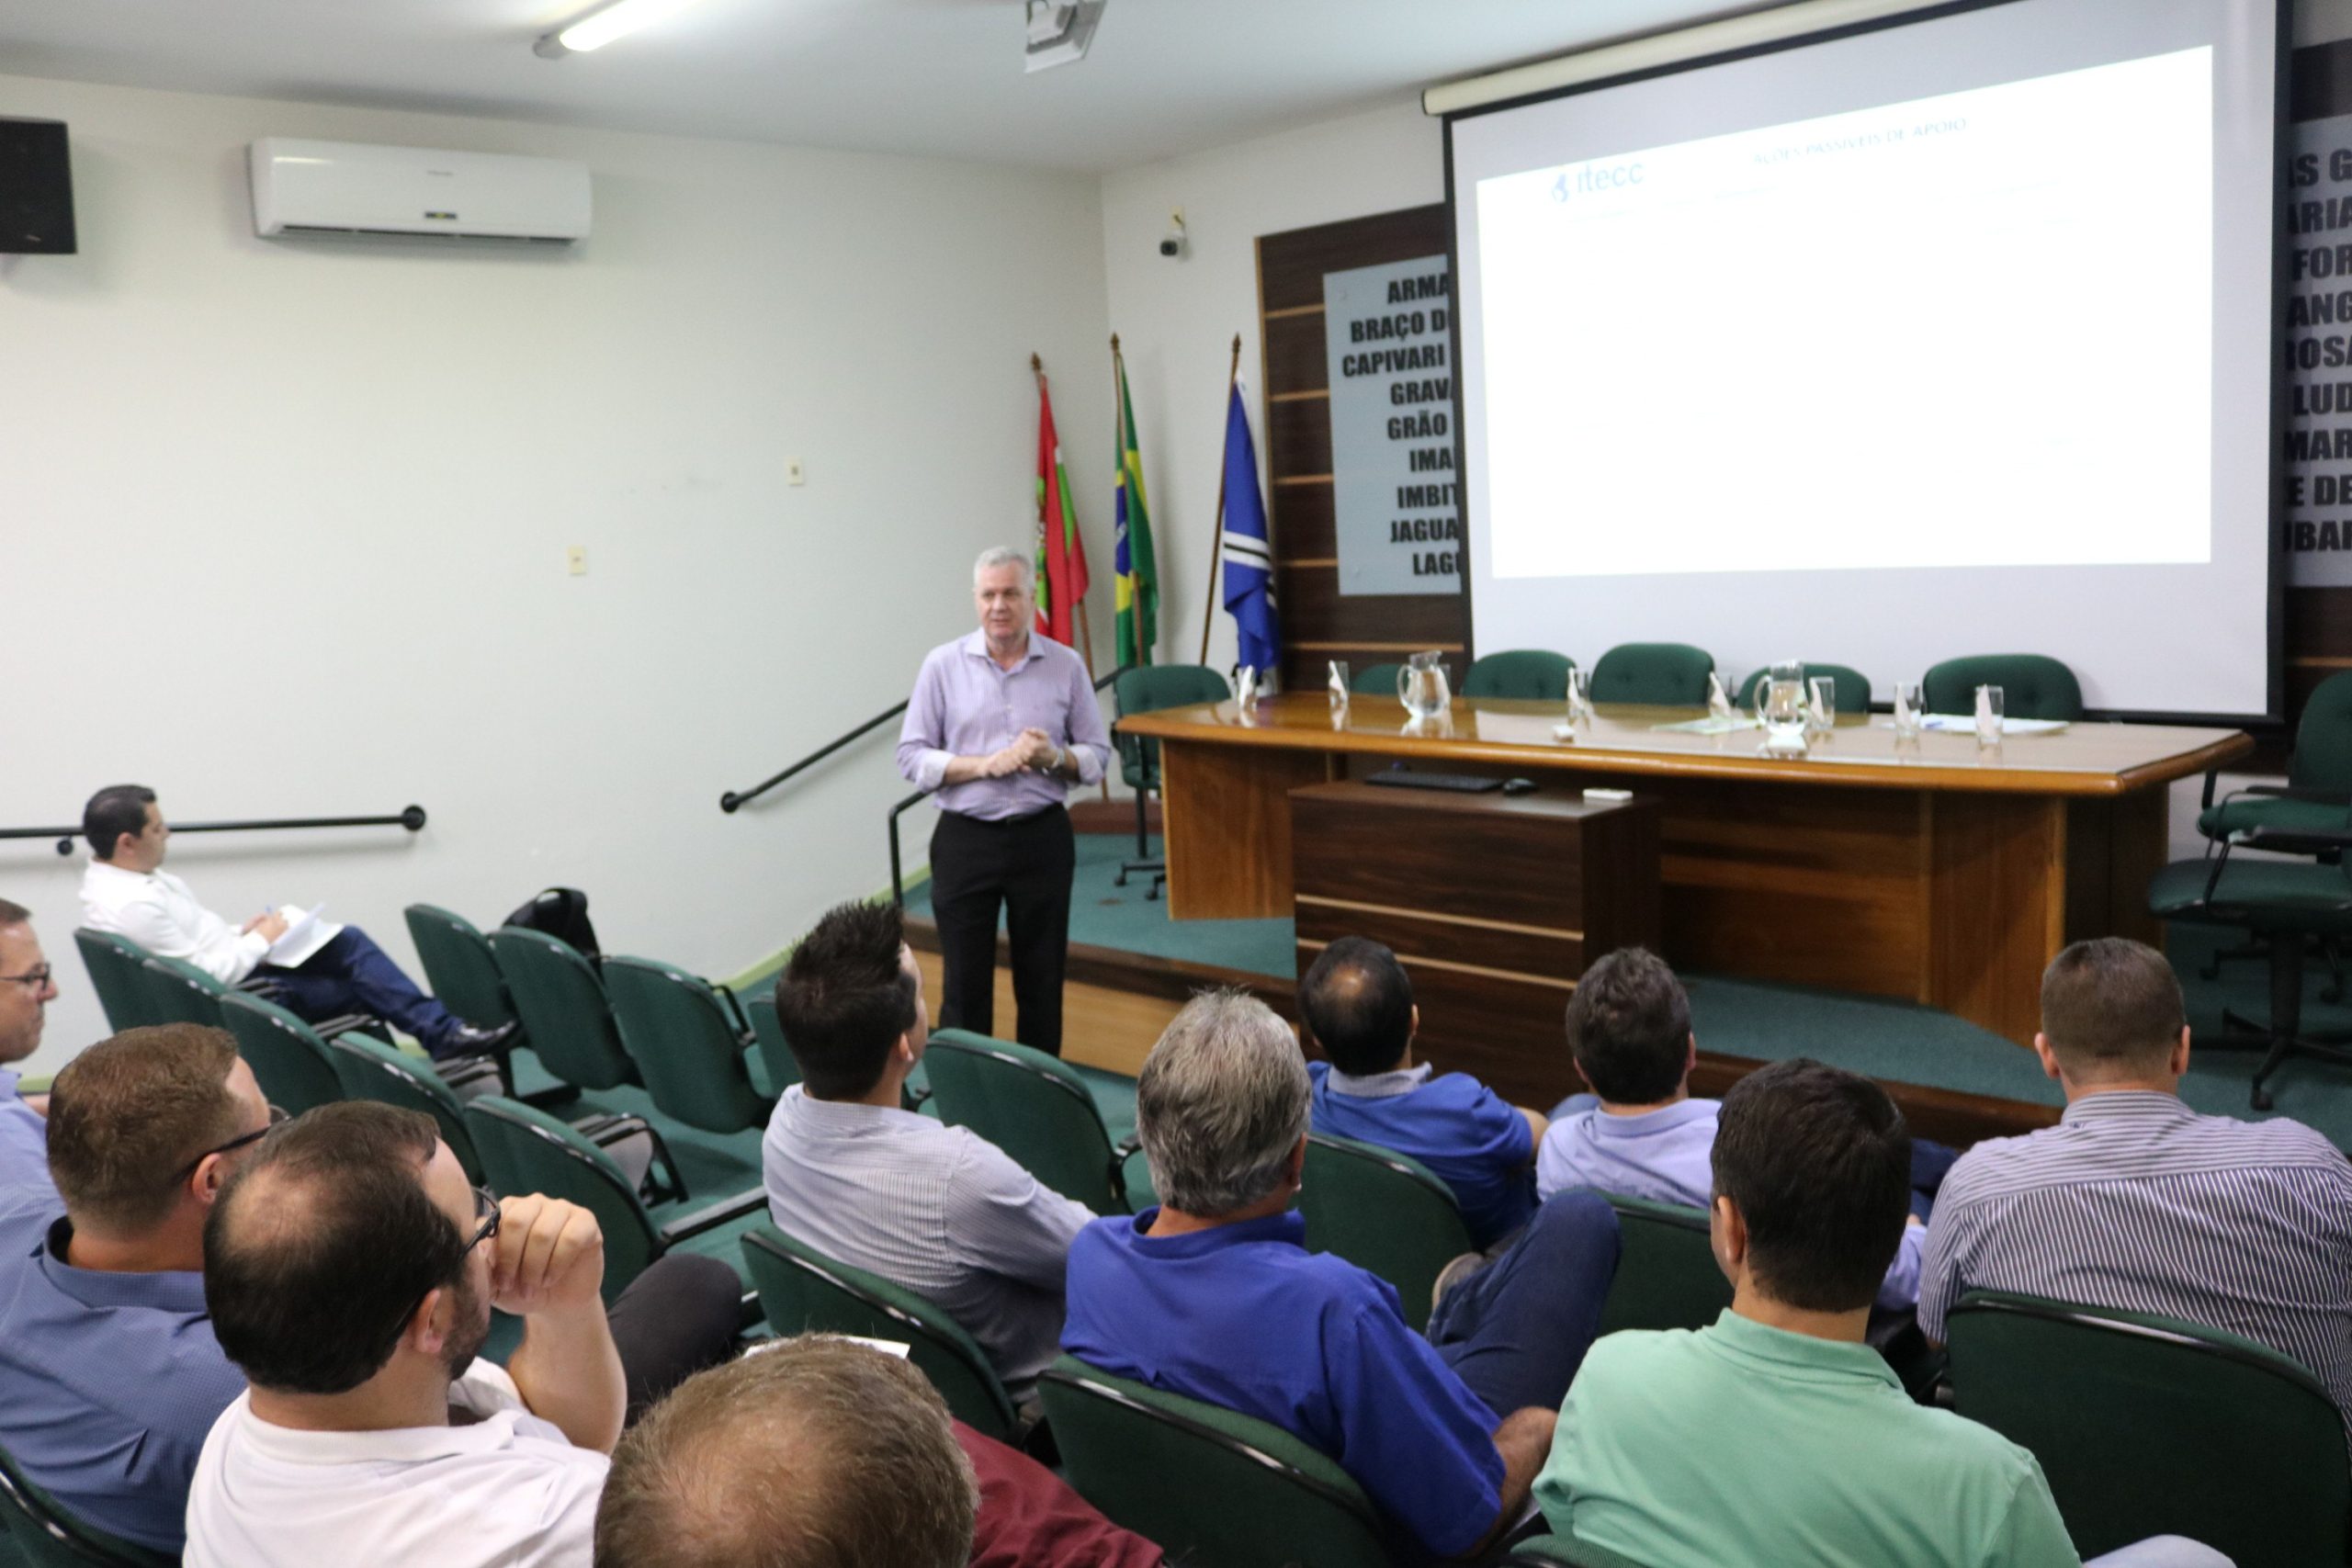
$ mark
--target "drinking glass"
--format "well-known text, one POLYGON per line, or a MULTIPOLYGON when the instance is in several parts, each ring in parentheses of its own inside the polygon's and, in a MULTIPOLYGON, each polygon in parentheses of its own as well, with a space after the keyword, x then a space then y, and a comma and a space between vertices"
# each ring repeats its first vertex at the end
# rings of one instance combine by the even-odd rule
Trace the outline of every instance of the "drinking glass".
POLYGON ((1334 660, 1329 661, 1329 705, 1335 710, 1347 708, 1351 694, 1351 671, 1348 661, 1334 660))
POLYGON ((1917 739, 1921 733, 1924 705, 1922 683, 1916 682, 1896 682, 1894 693, 1894 729, 1898 739, 1917 739))
POLYGON ((1580 667, 1572 667, 1566 673, 1566 714, 1568 722, 1574 727, 1589 723, 1593 716, 1589 688, 1589 671, 1580 667))
POLYGON ((1720 673, 1711 670, 1708 674, 1707 705, 1710 720, 1720 726, 1730 726, 1734 720, 1734 710, 1731 698, 1720 673))
POLYGON ((1986 684, 1976 687, 1974 717, 1976 735, 1980 745, 1996 746, 2001 743, 2003 719, 2005 712, 2005 692, 2001 686, 1986 684))
POLYGON ((1815 730, 1825 734, 1834 729, 1836 719, 1836 684, 1834 677, 1811 677, 1808 683, 1810 692, 1810 727, 1815 730))

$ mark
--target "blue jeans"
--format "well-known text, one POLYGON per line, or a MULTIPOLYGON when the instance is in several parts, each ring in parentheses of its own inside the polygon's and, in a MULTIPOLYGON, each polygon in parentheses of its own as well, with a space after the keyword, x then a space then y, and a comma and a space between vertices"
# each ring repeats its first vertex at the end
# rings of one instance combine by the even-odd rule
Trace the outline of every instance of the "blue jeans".
POLYGON ((308 1021, 319 1021, 356 1011, 380 1016, 418 1040, 434 1055, 443 1055, 462 1022, 438 1002, 424 993, 365 932, 356 926, 348 926, 297 968, 264 964, 254 972, 276 987, 281 1004, 308 1021))
POLYGON ((1556 1410, 1596 1336, 1623 1246, 1616 1214, 1603 1198, 1582 1190, 1561 1192, 1547 1201, 1492 1261, 1449 1290, 1430 1322, 1427 1337, 1464 1382, 1500 1418, 1530 1405, 1556 1410))

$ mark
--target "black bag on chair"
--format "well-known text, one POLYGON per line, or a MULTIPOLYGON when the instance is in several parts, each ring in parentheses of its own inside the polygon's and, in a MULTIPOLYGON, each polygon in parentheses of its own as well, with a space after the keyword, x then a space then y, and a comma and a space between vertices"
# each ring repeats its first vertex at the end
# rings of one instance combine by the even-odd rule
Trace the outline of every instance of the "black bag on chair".
POLYGON ((508 915, 502 924, 536 931, 560 940, 592 961, 601 958, 600 948, 587 911, 588 897, 578 888, 548 887, 508 915))

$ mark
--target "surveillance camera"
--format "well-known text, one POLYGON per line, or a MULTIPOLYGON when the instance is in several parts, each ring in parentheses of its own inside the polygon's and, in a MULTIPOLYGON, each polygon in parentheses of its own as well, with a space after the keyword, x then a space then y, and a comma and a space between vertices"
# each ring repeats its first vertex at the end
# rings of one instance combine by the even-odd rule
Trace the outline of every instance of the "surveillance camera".
POLYGON ((1170 226, 1160 240, 1159 246, 1159 254, 1166 258, 1176 259, 1184 256, 1187 249, 1187 236, 1184 220, 1181 209, 1171 214, 1170 226))

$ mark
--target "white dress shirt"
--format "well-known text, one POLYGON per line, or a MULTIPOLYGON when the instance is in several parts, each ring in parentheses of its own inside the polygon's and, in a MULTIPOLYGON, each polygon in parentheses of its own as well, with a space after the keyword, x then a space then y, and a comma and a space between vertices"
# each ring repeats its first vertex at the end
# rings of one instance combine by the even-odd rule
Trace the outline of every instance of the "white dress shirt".
POLYGON ((225 985, 237 985, 261 963, 272 943, 257 932, 243 933, 199 904, 182 879, 162 871, 143 874, 94 860, 87 866, 80 891, 85 927, 122 935, 152 953, 192 963, 225 985))
POLYGON ((1015 1397, 1058 1353, 1069 1242, 1094 1216, 1090 1209, 1048 1189, 992 1144, 968 1130, 901 1110, 811 1099, 796 1084, 780 1099, 763 1142, 763 1167, 771 1215, 778 1229, 831 1258, 874 1273, 934 1303, 974 1337, 1015 1397))
POLYGON ((271 1425, 252 1414, 249 1393, 240 1395, 217 1420, 200 1453, 188 1497, 186 1565, 195 1568, 587 1568, 592 1562, 594 1517, 609 1463, 605 1454, 572 1446, 558 1427, 529 1414, 506 1371, 479 1359, 450 1389, 450 1404, 481 1417, 473 1425, 356 1432, 302 1431, 271 1425))

